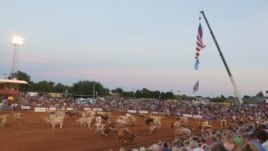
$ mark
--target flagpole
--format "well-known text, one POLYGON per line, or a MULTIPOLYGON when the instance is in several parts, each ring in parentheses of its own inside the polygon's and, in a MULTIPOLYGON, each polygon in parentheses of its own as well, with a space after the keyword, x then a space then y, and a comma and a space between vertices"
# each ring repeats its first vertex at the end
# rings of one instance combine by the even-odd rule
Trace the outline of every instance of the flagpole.
POLYGON ((220 55, 226 69, 229 76, 231 82, 235 90, 235 92, 238 98, 240 104, 243 104, 243 102, 240 96, 240 94, 233 78, 229 68, 222 53, 217 41, 211 28, 205 15, 204 11, 199 12, 203 15, 203 16, 210 31, 212 37, 214 41, 220 55))

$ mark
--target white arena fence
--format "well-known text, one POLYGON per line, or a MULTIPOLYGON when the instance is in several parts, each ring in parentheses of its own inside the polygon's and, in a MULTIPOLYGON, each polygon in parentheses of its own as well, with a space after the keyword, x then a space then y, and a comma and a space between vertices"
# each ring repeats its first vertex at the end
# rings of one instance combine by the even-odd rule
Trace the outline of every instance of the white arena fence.
POLYGON ((26 106, 22 105, 21 108, 23 110, 31 110, 31 106, 26 106))
MULTIPOLYGON (((42 107, 34 107, 34 112, 41 112, 58 111, 58 110, 65 111, 72 111, 76 110, 75 108, 71 107, 64 108, 64 107, 59 108, 55 107, 48 107, 50 108, 42 107)), ((149 114, 150 112, 146 110, 129 110, 125 111, 118 111, 120 112, 124 112, 136 114, 136 113, 143 114, 149 114)), ((206 119, 206 117, 204 117, 201 115, 184 114, 183 114, 181 115, 184 117, 185 117, 197 119, 206 119)), ((91 109, 94 111, 98 111, 100 112, 104 110, 101 108, 94 108, 86 107, 82 109, 85 111, 91 109)), ((23 106, 22 104, 21 109, 24 110, 31 110, 31 106, 23 106)), ((163 115, 165 113, 161 112, 151 112, 151 114, 159 115, 163 115)))

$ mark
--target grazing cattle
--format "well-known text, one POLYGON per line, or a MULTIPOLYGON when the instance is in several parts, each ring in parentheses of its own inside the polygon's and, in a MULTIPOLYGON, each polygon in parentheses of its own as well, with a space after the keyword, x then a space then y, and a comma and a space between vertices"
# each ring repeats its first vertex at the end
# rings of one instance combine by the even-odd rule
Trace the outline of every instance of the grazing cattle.
POLYGON ((149 130, 150 134, 154 133, 158 130, 160 129, 161 125, 158 123, 154 123, 150 125, 150 129, 149 130))
POLYGON ((0 124, 3 129, 6 125, 7 121, 7 116, 9 115, 3 115, 1 116, 0 117, 0 121, 1 119, 0 124))
POLYGON ((154 122, 154 119, 150 118, 147 118, 143 121, 145 121, 145 125, 149 126, 150 124, 154 122))
POLYGON ((102 124, 98 123, 97 122, 95 131, 97 135, 102 137, 103 138, 104 136, 113 135, 116 133, 116 125, 112 123, 110 124, 102 124))
POLYGON ((13 111, 13 116, 15 121, 17 121, 21 124, 22 124, 22 120, 21 113, 14 113, 13 111))
POLYGON ((143 119, 145 119, 145 116, 143 114, 139 114, 139 117, 143 119))
POLYGON ((182 136, 188 137, 191 136, 191 129, 187 128, 180 128, 176 130, 175 133, 175 137, 182 136))
POLYGON ((77 122, 79 122, 81 127, 86 127, 87 125, 89 129, 91 126, 91 124, 92 118, 88 117, 82 117, 78 119, 77 122))
POLYGON ((129 114, 126 114, 126 116, 119 116, 118 120, 116 121, 122 122, 120 121, 125 121, 127 124, 127 126, 134 126, 136 119, 135 117, 129 114))
POLYGON ((128 127, 129 125, 130 124, 126 121, 121 119, 117 119, 114 123, 118 125, 120 125, 121 128, 121 125, 125 127, 128 127))
POLYGON ((183 124, 187 124, 188 122, 188 118, 186 117, 180 117, 180 120, 179 121, 183 124))
POLYGON ((162 121, 160 120, 164 117, 158 116, 150 116, 150 118, 151 118, 155 121, 162 121))
POLYGON ((79 116, 82 117, 86 117, 87 115, 88 114, 84 111, 80 112, 79 111, 79 116))
POLYGON ((135 135, 130 132, 128 128, 124 128, 122 129, 118 129, 116 134, 118 139, 121 143, 122 145, 126 145, 130 144, 134 141, 135 135))
POLYGON ((102 118, 99 116, 97 117, 95 117, 96 124, 97 123, 101 123, 102 122, 102 118))
POLYGON ((90 107, 87 111, 86 109, 86 115, 92 117, 96 116, 96 111, 93 111, 90 107))
POLYGON ((63 125, 64 116, 60 116, 52 115, 48 117, 45 117, 44 119, 46 122, 51 124, 53 130, 54 128, 55 130, 56 125, 59 124, 61 129, 63 125))
POLYGON ((71 110, 73 111, 67 111, 65 112, 67 116, 68 115, 69 117, 73 117, 78 118, 79 113, 77 112, 79 111, 75 111, 71 110))
POLYGON ((101 117, 102 120, 107 123, 110 123, 109 119, 110 117, 110 113, 106 112, 96 112, 95 116, 97 116, 101 117))
POLYGON ((155 125, 151 125, 149 130, 150 134, 155 133, 157 129, 157 126, 155 125))
POLYGON ((180 128, 181 124, 179 121, 176 121, 172 123, 170 128, 173 129, 173 127, 176 127, 176 129, 180 128))
POLYGON ((145 125, 149 126, 150 125, 155 125, 159 127, 160 130, 161 126, 161 117, 159 116, 150 116, 150 117, 145 119, 145 125))
POLYGON ((58 117, 59 116, 64 117, 65 116, 65 112, 63 111, 57 111, 49 113, 49 117, 51 114, 53 116, 54 115, 58 117))
POLYGON ((106 134, 105 134, 104 130, 104 126, 105 124, 96 123, 95 126, 96 127, 95 131, 98 136, 103 136, 101 137, 106 136, 108 135, 106 134))

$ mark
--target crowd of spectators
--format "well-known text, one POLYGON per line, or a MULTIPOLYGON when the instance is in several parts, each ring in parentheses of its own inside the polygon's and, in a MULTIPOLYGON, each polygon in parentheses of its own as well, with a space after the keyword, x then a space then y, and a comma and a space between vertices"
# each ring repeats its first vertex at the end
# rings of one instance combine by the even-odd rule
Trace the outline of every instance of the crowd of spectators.
MULTIPOLYGON (((235 105, 233 104, 226 105, 200 102, 196 103, 192 101, 159 100, 157 99, 126 99, 118 97, 101 98, 97 98, 93 101, 85 102, 81 102, 82 99, 70 97, 61 97, 36 96, 32 97, 26 97, 24 103, 20 105, 28 105, 32 108, 37 107, 55 107, 58 109, 65 109, 70 106, 76 110, 82 110, 86 107, 95 108, 101 108, 105 111, 116 112, 126 112, 129 110, 156 112, 167 115, 178 115, 187 114, 200 115, 207 119, 225 119, 229 122, 237 123, 240 127, 230 127, 220 131, 213 132, 213 136, 206 138, 199 136, 192 136, 191 139, 185 140, 178 140, 171 142, 155 142, 148 148, 143 147, 131 149, 134 151, 141 151, 145 150, 158 151, 268 151, 268 138, 267 121, 266 125, 262 123, 268 119, 268 115, 267 108, 265 104, 260 105, 252 104, 235 105), (241 130, 243 126, 246 126, 244 131, 241 130), (252 126, 248 123, 254 124, 252 126)), ((4 105, 8 101, 4 100, 0 105, 4 105)), ((124 147, 119 150, 124 151, 124 147)))

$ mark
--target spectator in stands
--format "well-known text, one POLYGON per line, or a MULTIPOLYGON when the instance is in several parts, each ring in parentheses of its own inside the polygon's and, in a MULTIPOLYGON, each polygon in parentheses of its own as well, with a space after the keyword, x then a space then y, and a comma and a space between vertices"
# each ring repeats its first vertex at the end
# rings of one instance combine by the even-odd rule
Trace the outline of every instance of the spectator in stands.
POLYGON ((188 141, 184 141, 183 144, 185 148, 187 148, 188 151, 192 151, 191 150, 190 142, 188 141))
POLYGON ((118 150, 121 151, 127 151, 122 147, 118 150))
POLYGON ((171 151, 171 150, 166 142, 165 144, 164 142, 162 151, 171 151))
POLYGON ((227 132, 223 139, 223 144, 226 150, 231 151, 233 151, 234 150, 236 146, 235 147, 234 137, 233 133, 230 131, 228 132, 227 132))
POLYGON ((157 143, 153 142, 153 144, 148 148, 145 150, 154 151, 159 151, 161 148, 157 143))
POLYGON ((146 151, 145 147, 140 147, 140 151, 146 151))
POLYGON ((256 133, 257 138, 258 140, 262 145, 265 150, 266 151, 268 151, 268 133, 266 131, 262 130, 258 130, 256 133))
POLYGON ((220 142, 216 142, 212 144, 211 145, 209 151, 227 151, 223 144, 220 142))
POLYGON ((203 137, 201 140, 201 146, 200 147, 206 151, 207 151, 209 147, 208 144, 207 144, 205 139, 203 137))
POLYGON ((191 150, 194 151, 204 151, 204 148, 203 150, 200 146, 199 148, 199 145, 197 141, 191 141, 190 144, 191 150))
POLYGON ((173 150, 172 148, 172 151, 190 151, 185 147, 183 147, 177 150, 173 150))
MULTIPOLYGON (((254 139, 252 139, 252 137, 248 134, 243 134, 241 135, 244 145, 244 146, 248 144, 248 146, 253 146, 252 145, 256 146, 257 150, 260 151, 265 151, 265 150, 261 144, 254 139)), ((250 147, 252 148, 254 147, 250 147)), ((255 132, 256 134, 256 131, 255 132)))

